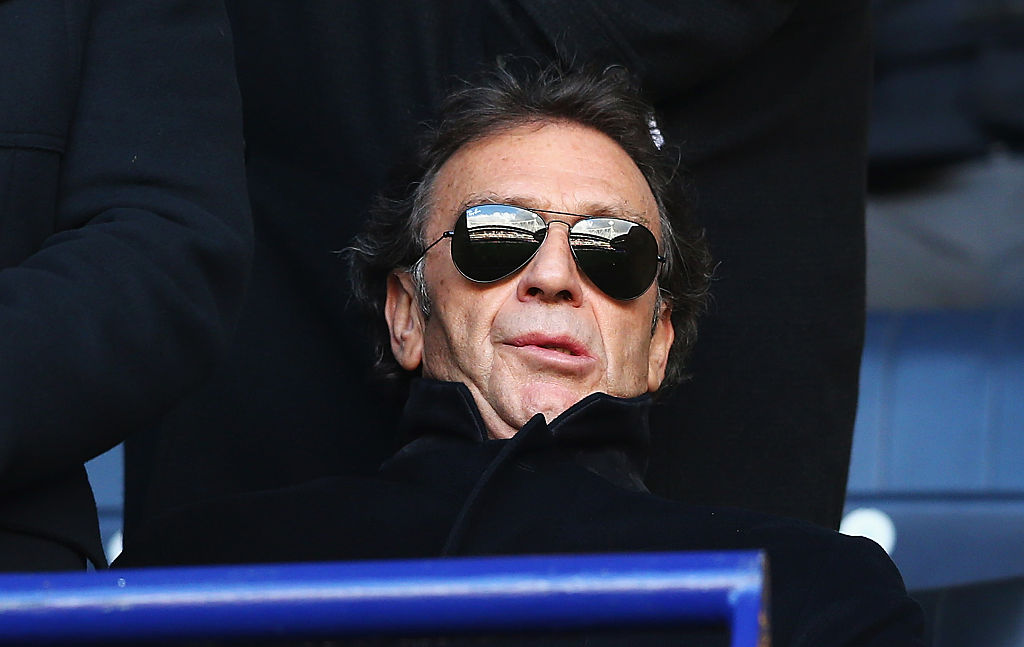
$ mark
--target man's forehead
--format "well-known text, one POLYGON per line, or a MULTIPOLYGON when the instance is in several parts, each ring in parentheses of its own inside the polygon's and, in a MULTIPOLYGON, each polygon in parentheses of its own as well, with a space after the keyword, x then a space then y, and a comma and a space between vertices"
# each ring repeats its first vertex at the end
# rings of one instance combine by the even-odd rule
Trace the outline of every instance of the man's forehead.
POLYGON ((447 228, 465 208, 486 203, 503 203, 539 211, 548 210, 594 217, 616 217, 639 223, 658 233, 658 207, 647 180, 634 160, 621 145, 605 133, 591 127, 571 122, 556 121, 540 124, 523 125, 466 143, 443 164, 437 175, 436 192, 432 194, 433 229, 447 228))

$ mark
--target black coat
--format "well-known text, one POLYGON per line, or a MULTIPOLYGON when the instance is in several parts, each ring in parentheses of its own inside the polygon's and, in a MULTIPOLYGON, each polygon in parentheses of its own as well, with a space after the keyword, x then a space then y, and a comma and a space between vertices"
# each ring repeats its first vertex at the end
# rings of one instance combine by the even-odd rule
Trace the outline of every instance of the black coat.
POLYGON ((251 255, 252 237, 243 175, 240 106, 227 20, 222 7, 207 1, 0 0, 0 571, 83 567, 86 558, 103 565, 94 502, 82 463, 148 425, 202 379, 224 349, 238 309, 251 255))
POLYGON ((413 440, 383 466, 376 478, 338 477, 280 490, 246 494, 182 508, 137 535, 117 566, 298 561, 344 559, 629 551, 763 549, 768 553, 773 645, 920 645, 921 618, 918 606, 907 596, 899 573, 883 551, 868 539, 849 537, 800 521, 725 508, 697 507, 656 497, 645 491, 639 477, 647 450, 649 397, 622 400, 601 394, 589 396, 548 424, 538 414, 510 440, 489 440, 469 390, 460 384, 417 380, 402 418, 402 432, 413 440))

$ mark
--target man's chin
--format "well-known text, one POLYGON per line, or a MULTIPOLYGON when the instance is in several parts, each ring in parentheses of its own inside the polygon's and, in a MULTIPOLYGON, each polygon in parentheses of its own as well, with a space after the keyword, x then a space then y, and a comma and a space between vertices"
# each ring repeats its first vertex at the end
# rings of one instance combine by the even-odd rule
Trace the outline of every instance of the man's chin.
POLYGON ((551 381, 532 381, 526 384, 507 384, 500 388, 494 388, 486 394, 476 393, 477 402, 491 438, 508 438, 514 435, 531 419, 539 413, 543 415, 546 421, 550 422, 593 391, 580 385, 567 384, 551 381))
POLYGON ((543 414, 548 423, 590 393, 583 393, 581 389, 568 387, 564 385, 541 382, 527 385, 521 388, 521 409, 527 421, 538 413, 543 414))

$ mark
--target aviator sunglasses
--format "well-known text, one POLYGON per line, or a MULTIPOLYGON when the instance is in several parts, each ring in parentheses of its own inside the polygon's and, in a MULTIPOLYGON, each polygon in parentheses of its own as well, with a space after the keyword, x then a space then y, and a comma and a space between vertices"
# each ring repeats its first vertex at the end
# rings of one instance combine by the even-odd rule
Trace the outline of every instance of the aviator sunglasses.
POLYGON ((423 251, 423 255, 446 238, 451 238, 451 253, 455 267, 469 280, 480 283, 494 282, 512 275, 528 264, 540 248, 551 224, 559 222, 569 227, 569 244, 577 266, 597 288, 616 300, 632 300, 643 294, 653 283, 660 265, 667 260, 658 254, 658 244, 654 235, 647 227, 635 222, 613 217, 591 217, 578 214, 497 204, 485 204, 471 207, 461 213, 452 230, 446 231, 423 251), (545 221, 539 213, 585 218, 571 225, 559 220, 545 221))

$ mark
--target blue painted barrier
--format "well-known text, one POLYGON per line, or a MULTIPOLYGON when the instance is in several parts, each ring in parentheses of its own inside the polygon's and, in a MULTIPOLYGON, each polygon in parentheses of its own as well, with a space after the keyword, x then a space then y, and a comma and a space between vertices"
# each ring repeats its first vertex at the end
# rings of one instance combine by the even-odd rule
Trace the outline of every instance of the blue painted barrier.
POLYGON ((140 640, 334 637, 360 635, 423 635, 448 633, 591 629, 717 623, 730 625, 733 647, 754 647, 767 632, 763 603, 764 559, 759 552, 726 552, 468 558, 287 565, 114 570, 91 573, 17 574, 0 576, 0 644, 64 642, 131 642, 140 640))

